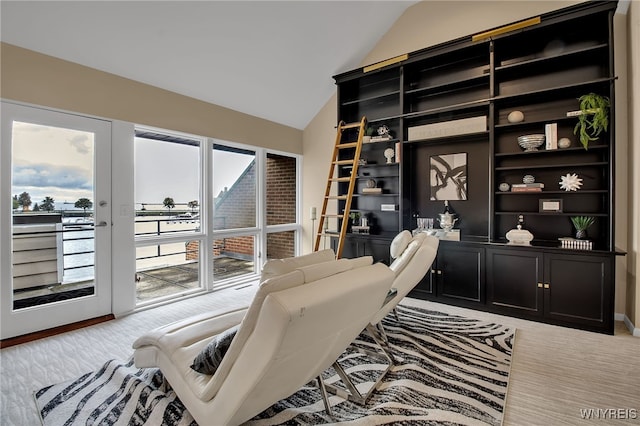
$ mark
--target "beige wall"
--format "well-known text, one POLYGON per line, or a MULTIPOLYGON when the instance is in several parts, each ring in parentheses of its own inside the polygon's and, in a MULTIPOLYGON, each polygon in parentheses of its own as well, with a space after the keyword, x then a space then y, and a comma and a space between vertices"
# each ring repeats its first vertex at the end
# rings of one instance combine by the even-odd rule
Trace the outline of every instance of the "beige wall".
MULTIPOLYGON (((496 27, 543 13, 580 3, 580 1, 424 1, 409 8, 396 22, 364 60, 362 66, 496 27)), ((335 95, 325 106, 304 131, 303 148, 305 163, 303 170, 303 204, 305 213, 313 206, 321 207, 325 181, 333 145, 337 115, 335 95)), ((627 249, 628 222, 627 191, 627 168, 624 164, 617 172, 616 243, 623 251, 627 249)), ((626 313, 636 326, 640 325, 640 319, 630 316, 628 296, 630 292, 634 294, 635 280, 628 285, 625 275, 627 258, 619 258, 617 264, 615 313, 626 313)), ((626 95, 617 96, 617 106, 620 110, 616 124, 618 143, 623 145, 617 157, 624 163, 627 148, 626 95)), ((622 94, 626 93, 626 67, 623 61, 617 60, 624 65, 617 72, 619 79, 617 91, 622 94)), ((617 49, 626 44, 625 28, 626 24, 623 17, 621 28, 616 30, 617 49)), ((312 233, 309 219, 305 221, 305 251, 309 246, 312 233)), ((635 223, 638 223, 638 200, 635 204, 635 223)), ((640 312, 640 305, 635 301, 635 312, 640 312)), ((638 9, 638 2, 632 2, 632 8, 638 9)), ((636 192, 640 182, 635 176, 636 192)), ((637 266, 634 272, 640 272, 637 266)))
POLYGON ((8 44, 1 43, 1 68, 0 95, 3 99, 12 100, 105 118, 120 120, 204 136, 298 154, 302 154, 302 131, 204 102, 155 87, 8 44))

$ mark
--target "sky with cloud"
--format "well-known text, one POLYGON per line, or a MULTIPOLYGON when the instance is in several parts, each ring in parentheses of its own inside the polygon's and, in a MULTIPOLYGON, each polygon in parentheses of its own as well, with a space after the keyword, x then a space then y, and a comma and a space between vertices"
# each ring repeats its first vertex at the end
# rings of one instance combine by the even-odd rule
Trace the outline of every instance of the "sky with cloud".
MULTIPOLYGON (((48 196, 54 199, 56 209, 74 209, 73 205, 80 198, 87 198, 95 203, 93 192, 94 186, 94 135, 90 132, 14 121, 12 140, 12 196, 27 192, 31 196, 32 206, 39 204, 48 196)), ((162 205, 163 198, 172 197, 177 205, 200 199, 200 170, 199 149, 193 146, 136 138, 135 143, 136 168, 135 173, 135 193, 136 209, 141 208, 141 203, 162 205)), ((252 156, 216 151, 213 190, 214 196, 226 187, 231 187, 252 160, 252 156)))
POLYGON ((93 169, 94 139, 93 133, 83 131, 18 122, 14 122, 12 141, 13 166, 12 175, 12 195, 18 195, 25 191, 31 196, 32 208, 36 203, 40 204, 48 196, 55 200, 57 209, 72 208, 74 203, 80 198, 88 198, 93 201, 94 174, 93 169))

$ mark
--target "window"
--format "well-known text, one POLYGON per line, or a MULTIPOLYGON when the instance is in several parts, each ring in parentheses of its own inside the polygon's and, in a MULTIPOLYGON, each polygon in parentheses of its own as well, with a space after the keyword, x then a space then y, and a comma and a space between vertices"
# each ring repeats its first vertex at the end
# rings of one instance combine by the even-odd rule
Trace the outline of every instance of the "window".
POLYGON ((203 236, 200 217, 202 171, 202 139, 141 129, 137 129, 135 141, 135 185, 136 287, 137 303, 144 303, 151 300, 179 295, 203 288, 199 250, 203 236))
POLYGON ((135 142, 135 189, 136 283, 138 304, 226 286, 257 277, 262 263, 268 258, 290 257, 297 254, 301 226, 297 223, 299 168, 299 157, 271 152, 261 149, 154 129, 137 128, 135 142))

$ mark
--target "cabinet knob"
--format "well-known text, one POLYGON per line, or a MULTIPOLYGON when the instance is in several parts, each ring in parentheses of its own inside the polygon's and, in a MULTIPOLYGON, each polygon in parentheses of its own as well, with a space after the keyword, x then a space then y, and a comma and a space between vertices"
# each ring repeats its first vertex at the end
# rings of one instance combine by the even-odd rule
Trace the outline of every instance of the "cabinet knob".
POLYGON ((435 274, 436 272, 436 270, 432 269, 431 268, 431 272, 430 270, 431 274, 435 274))
POLYGON ((549 289, 550 288, 550 284, 549 283, 545 283, 544 286, 545 289, 549 289))
POLYGON ((441 270, 437 270, 437 274, 440 275, 442 275, 442 271, 441 270))
POLYGON ((537 283, 538 288, 543 288, 543 283, 539 282, 540 283, 537 283))

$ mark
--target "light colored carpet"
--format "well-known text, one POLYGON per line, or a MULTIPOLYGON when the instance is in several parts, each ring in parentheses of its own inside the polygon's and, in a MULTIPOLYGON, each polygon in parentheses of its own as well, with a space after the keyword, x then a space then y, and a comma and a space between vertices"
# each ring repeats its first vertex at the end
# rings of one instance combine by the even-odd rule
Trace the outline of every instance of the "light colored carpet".
MULTIPOLYGON (((347 422, 353 424, 379 425, 393 423, 436 423, 501 425, 515 330, 498 324, 411 307, 398 306, 399 322, 392 314, 383 320, 391 348, 398 361, 365 405, 350 402, 338 396, 329 397, 334 416, 330 418, 324 410, 320 393, 315 381, 260 413, 250 424, 269 426, 289 424, 310 425, 347 422)), ((148 424, 185 425, 194 423, 192 418, 157 368, 137 369, 129 363, 123 364, 113 360, 98 370, 67 382, 46 387, 35 393, 45 425, 141 425, 148 424)), ((371 388, 384 366, 378 357, 360 354, 357 349, 369 350, 375 347, 368 333, 362 333, 341 357, 339 362, 361 391, 371 388)), ((323 375, 325 382, 337 385, 341 383, 335 371, 330 367, 323 375)))
POLYGON ((256 285, 237 289, 230 288, 131 314, 114 320, 55 336, 0 350, 0 388, 1 396, 0 425, 30 426, 41 424, 33 398, 33 391, 55 383, 61 383, 95 370, 111 359, 127 360, 133 353, 132 344, 137 337, 151 329, 207 310, 224 310, 247 306, 255 293, 256 285))
MULTIPOLYGON (((622 322, 616 322, 616 335, 612 336, 555 326, 414 299, 406 298, 402 303, 437 311, 495 322, 518 329, 511 369, 504 421, 505 426, 535 425, 546 426, 551 424, 578 425, 595 423, 581 418, 580 409, 615 408, 635 411, 636 419, 609 419, 597 424, 618 425, 640 424, 640 338, 632 336, 622 322)), ((4 426, 38 425, 38 417, 32 392, 53 383, 60 383, 96 369, 112 358, 125 359, 132 354, 131 344, 140 334, 159 325, 188 316, 201 309, 214 309, 246 305, 255 290, 250 288, 239 291, 229 289, 135 314, 116 320, 57 336, 0 350, 0 424, 4 426)))

